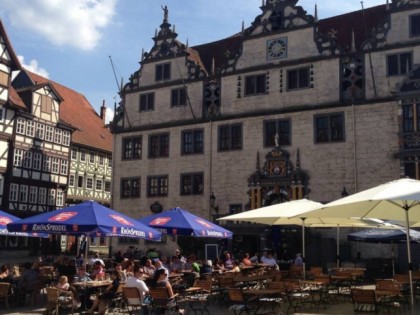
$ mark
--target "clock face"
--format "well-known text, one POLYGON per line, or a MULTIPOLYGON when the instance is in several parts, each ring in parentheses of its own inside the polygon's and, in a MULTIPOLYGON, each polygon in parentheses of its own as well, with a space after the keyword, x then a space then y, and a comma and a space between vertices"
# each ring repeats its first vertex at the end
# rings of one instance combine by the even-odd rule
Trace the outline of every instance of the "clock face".
POLYGON ((279 39, 275 39, 267 41, 267 59, 269 60, 285 58, 287 57, 287 38, 277 38, 279 39))

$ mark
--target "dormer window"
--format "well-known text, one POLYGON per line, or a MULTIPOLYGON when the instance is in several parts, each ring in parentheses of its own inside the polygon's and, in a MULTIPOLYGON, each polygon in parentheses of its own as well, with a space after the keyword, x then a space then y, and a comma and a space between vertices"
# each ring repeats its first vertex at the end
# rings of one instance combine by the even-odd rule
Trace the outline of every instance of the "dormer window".
POLYGON ((170 67, 170 63, 166 63, 162 64, 156 65, 155 72, 155 80, 157 81, 161 81, 170 80, 171 74, 170 67))
POLYGON ((41 95, 41 111, 45 113, 51 114, 52 112, 52 105, 53 101, 51 97, 46 95, 41 95))

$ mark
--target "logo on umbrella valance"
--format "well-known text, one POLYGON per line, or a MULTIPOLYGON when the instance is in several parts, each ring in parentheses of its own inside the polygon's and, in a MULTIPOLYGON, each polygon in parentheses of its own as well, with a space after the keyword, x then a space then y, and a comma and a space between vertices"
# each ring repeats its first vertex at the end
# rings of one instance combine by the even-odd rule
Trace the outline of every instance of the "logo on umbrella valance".
POLYGON ((12 219, 11 221, 8 217, 2 216, 0 216, 0 225, 5 226, 9 223, 13 222, 12 221, 12 219))

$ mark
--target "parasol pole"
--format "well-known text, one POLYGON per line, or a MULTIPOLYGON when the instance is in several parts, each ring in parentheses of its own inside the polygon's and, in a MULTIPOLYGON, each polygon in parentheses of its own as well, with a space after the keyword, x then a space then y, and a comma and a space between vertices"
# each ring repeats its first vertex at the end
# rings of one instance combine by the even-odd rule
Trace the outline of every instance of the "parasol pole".
POLYGON ((413 278, 412 272, 413 268, 411 257, 410 235, 410 231, 409 226, 410 226, 409 221, 409 214, 408 212, 410 208, 406 203, 403 208, 405 210, 406 224, 406 237, 407 249, 408 263, 409 277, 410 287, 411 307, 411 314, 415 315, 416 314, 415 305, 414 293, 413 278))
POLYGON ((338 269, 340 265, 340 250, 339 239, 340 229, 339 224, 337 224, 336 237, 337 238, 336 242, 337 262, 337 267, 336 265, 337 269, 338 269))
POLYGON ((305 245, 305 219, 307 218, 301 218, 302 222, 302 250, 303 272, 303 280, 305 280, 306 274, 306 262, 305 245))

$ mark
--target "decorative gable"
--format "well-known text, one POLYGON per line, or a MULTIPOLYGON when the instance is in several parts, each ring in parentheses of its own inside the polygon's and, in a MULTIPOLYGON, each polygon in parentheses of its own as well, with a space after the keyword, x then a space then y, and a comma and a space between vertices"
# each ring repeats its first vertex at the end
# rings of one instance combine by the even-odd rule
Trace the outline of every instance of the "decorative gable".
POLYGON ((296 6, 297 0, 267 0, 260 9, 264 12, 258 16, 257 16, 251 27, 246 30, 245 34, 250 36, 292 29, 299 27, 310 25, 314 23, 314 17, 306 14, 306 11, 300 6, 296 6))

